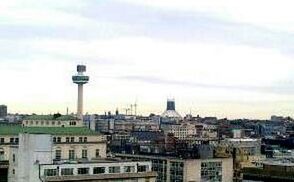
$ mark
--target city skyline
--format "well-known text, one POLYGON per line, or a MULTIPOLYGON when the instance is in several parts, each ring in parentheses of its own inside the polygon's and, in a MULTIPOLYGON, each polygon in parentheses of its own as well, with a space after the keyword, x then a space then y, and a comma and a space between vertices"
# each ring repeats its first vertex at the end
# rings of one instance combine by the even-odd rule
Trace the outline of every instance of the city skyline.
POLYGON ((2 87, 0 97, 1 104, 7 104, 10 112, 27 113, 51 113, 58 112, 65 113, 68 106, 71 112, 76 112, 77 87, 70 81, 77 64, 87 64, 87 73, 92 79, 84 88, 85 98, 84 107, 85 113, 101 113, 119 108, 122 113, 124 108, 138 101, 138 113, 143 115, 151 113, 161 114, 164 110, 167 98, 175 98, 178 111, 182 116, 191 112, 195 115, 235 118, 252 118, 267 119, 272 115, 294 116, 294 86, 293 74, 294 66, 292 49, 294 44, 292 2, 286 0, 284 4, 276 2, 262 1, 236 1, 228 3, 221 1, 204 2, 193 0, 186 4, 176 0, 169 1, 117 0, 104 2, 79 0, 53 1, 41 1, 32 0, 26 1, 17 0, 1 3, 0 8, 0 74, 2 87))

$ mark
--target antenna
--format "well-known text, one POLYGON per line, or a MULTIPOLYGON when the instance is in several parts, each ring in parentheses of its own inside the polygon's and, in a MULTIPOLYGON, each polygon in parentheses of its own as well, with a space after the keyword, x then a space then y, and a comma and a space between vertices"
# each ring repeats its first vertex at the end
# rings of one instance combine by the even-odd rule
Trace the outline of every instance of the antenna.
POLYGON ((136 98, 134 106, 135 110, 135 117, 137 114, 137 105, 138 107, 137 102, 137 98, 136 98))

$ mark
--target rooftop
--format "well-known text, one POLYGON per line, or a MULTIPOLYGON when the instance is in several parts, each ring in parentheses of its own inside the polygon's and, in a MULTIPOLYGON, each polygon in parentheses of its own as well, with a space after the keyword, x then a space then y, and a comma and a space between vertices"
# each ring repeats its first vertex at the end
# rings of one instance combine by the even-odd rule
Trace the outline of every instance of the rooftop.
POLYGON ((98 133, 91 130, 87 128, 83 127, 23 127, 20 125, 10 125, 0 124, 0 135, 17 135, 20 133, 42 134, 61 135, 97 135, 98 133))
POLYGON ((61 121, 74 120, 79 120, 75 117, 70 115, 30 115, 32 116, 28 116, 23 119, 26 120, 57 120, 61 121))

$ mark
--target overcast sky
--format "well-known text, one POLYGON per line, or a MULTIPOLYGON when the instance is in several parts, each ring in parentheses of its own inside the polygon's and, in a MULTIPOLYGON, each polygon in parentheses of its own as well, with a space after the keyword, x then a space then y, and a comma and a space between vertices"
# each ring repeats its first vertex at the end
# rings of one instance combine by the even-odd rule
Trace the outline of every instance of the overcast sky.
POLYGON ((294 116, 294 2, 290 0, 273 1, 265 0, 209 0, 108 0, 10 0, 0 2, 0 104, 7 104, 10 112, 29 113, 51 113, 58 112, 65 113, 67 106, 72 113, 76 111, 77 86, 72 83, 71 75, 75 74, 76 64, 86 64, 90 82, 85 87, 85 111, 92 113, 101 113, 118 108, 122 110, 137 100, 139 114, 153 113, 160 114, 165 108, 166 99, 171 97, 176 99, 177 110, 183 115, 191 112, 195 115, 235 118, 269 118, 272 114, 290 116, 294 116))

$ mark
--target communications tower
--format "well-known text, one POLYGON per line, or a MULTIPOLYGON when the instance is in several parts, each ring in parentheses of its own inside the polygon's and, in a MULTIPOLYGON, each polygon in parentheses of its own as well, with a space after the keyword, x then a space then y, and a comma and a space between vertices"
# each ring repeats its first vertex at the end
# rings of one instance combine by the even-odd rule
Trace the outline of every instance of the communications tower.
POLYGON ((72 77, 73 82, 76 84, 78 84, 78 94, 77 111, 77 116, 82 119, 83 117, 83 85, 89 82, 89 76, 84 75, 84 72, 86 72, 86 66, 84 65, 77 65, 77 74, 73 76, 72 77))

